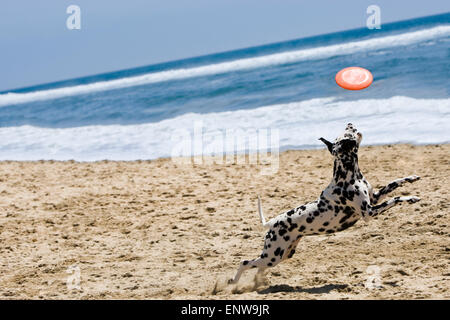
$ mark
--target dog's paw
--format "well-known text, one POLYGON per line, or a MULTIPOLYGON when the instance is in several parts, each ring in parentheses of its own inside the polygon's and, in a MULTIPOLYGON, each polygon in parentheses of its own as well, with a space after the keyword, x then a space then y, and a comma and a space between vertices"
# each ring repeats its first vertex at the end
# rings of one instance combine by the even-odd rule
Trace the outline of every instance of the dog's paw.
POLYGON ((411 183, 412 183, 420 179, 420 176, 414 175, 410 176, 409 176, 405 178, 405 181, 411 183))
POLYGON ((407 197, 406 201, 409 203, 415 203, 421 200, 420 198, 415 196, 410 196, 412 197, 407 197))

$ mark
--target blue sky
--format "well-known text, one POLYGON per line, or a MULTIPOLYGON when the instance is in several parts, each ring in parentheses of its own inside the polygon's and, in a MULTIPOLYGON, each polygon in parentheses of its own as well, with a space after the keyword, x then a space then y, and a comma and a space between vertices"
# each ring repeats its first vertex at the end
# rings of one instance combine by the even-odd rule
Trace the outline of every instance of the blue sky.
POLYGON ((100 0, 41 0, 37 1, 13 0, 2 0, 0 7, 0 91, 83 76, 229 50, 355 28, 364 27, 367 19, 366 8, 373 3, 381 7, 381 22, 384 23, 446 12, 450 12, 450 0, 413 1, 397 0, 327 0, 190 0, 132 0, 122 1, 100 0), (67 30, 66 25, 66 8, 73 3, 81 8, 81 30, 67 30))

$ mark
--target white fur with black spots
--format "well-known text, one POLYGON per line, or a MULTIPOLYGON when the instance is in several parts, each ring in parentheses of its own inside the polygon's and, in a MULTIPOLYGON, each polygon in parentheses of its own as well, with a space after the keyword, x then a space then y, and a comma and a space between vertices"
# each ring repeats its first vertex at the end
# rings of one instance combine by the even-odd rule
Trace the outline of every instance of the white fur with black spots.
POLYGON ((420 179, 417 175, 395 180, 375 193, 367 180, 363 177, 358 164, 358 151, 362 136, 350 122, 346 127, 344 133, 332 143, 323 138, 318 139, 324 142, 334 158, 333 178, 331 182, 321 194, 318 199, 285 212, 266 222, 262 210, 261 201, 258 196, 258 205, 259 213, 263 226, 268 229, 265 238, 262 254, 257 259, 241 261, 239 268, 234 278, 229 280, 229 283, 237 283, 244 271, 250 268, 258 268, 258 273, 263 273, 266 268, 275 266, 280 262, 292 257, 299 241, 304 236, 334 233, 349 228, 362 218, 367 222, 373 217, 402 202, 415 203, 421 199, 415 196, 401 197, 396 197, 379 204, 382 199, 398 187, 407 182, 411 183, 420 179))

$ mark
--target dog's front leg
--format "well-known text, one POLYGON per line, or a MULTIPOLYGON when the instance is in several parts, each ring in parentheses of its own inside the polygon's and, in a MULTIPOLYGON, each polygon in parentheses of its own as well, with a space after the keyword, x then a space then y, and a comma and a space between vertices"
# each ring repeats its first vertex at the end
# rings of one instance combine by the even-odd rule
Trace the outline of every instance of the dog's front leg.
POLYGON ((374 193, 371 198, 371 204, 374 205, 381 201, 390 193, 407 182, 411 183, 416 181, 420 179, 420 177, 415 175, 414 175, 403 178, 397 179, 393 181, 379 190, 379 191, 374 193))
POLYGON ((420 198, 415 196, 408 196, 404 197, 396 197, 382 203, 378 205, 367 205, 363 208, 362 209, 362 215, 365 221, 367 221, 371 218, 376 216, 381 213, 387 210, 397 204, 403 202, 414 203, 420 201, 420 198))

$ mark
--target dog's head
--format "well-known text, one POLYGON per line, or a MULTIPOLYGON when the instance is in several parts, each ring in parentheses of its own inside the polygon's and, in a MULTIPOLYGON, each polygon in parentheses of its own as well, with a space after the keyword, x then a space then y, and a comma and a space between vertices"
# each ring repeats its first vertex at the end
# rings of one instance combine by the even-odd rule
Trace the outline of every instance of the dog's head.
POLYGON ((323 138, 318 139, 325 144, 330 152, 335 158, 344 159, 352 158, 356 156, 358 151, 359 146, 362 139, 362 134, 350 123, 348 123, 342 135, 338 136, 333 143, 323 138))

